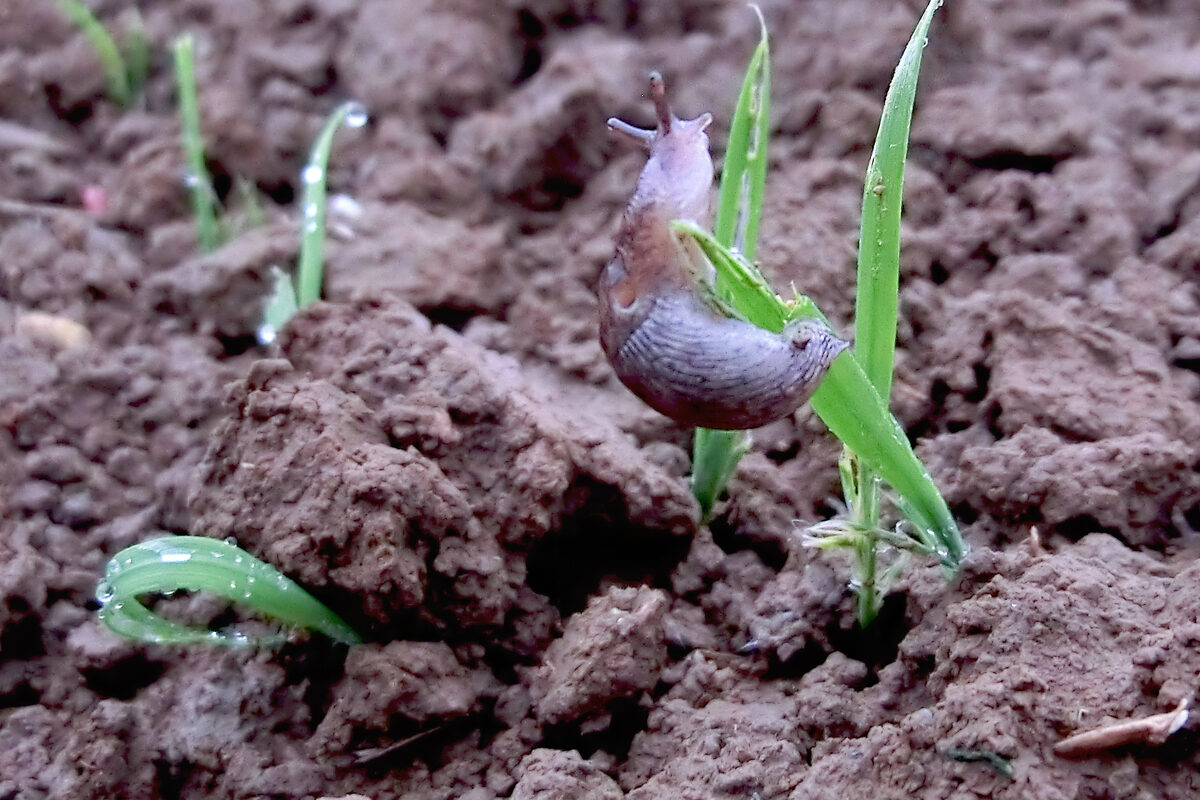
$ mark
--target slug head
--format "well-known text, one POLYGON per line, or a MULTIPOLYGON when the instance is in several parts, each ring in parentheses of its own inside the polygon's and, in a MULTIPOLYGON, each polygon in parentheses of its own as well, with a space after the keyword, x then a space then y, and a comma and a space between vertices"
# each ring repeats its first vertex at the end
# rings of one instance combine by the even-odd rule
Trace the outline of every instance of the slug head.
POLYGON ((710 156, 706 131, 713 121, 712 115, 706 112, 691 120, 680 119, 671 110, 662 76, 656 72, 650 75, 649 93, 656 109, 657 125, 654 129, 639 128, 616 118, 609 118, 608 126, 615 132, 638 143, 649 151, 650 157, 639 179, 631 205, 658 203, 671 212, 669 217, 704 222, 708 215, 713 175, 713 164, 710 156))
POLYGON ((810 395, 838 355, 849 348, 849 343, 839 337, 822 321, 809 318, 798 318, 787 324, 781 335, 787 339, 798 354, 802 354, 798 361, 803 365, 802 369, 812 371, 810 395))

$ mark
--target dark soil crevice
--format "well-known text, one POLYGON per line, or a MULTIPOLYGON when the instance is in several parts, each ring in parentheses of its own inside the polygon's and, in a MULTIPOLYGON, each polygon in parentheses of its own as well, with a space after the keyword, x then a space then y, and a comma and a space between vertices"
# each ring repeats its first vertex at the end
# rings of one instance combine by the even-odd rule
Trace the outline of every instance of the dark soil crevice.
POLYGON ((593 484, 586 479, 579 479, 567 492, 567 511, 557 529, 546 534, 532 546, 527 557, 528 587, 548 598, 564 617, 583 608, 587 601, 603 584, 616 583, 664 588, 670 586, 670 574, 686 555, 689 542, 676 535, 648 530, 634 524, 628 519, 624 500, 612 487, 593 484), (588 498, 581 506, 571 497, 588 498))
POLYGON ((166 673, 167 665, 162 662, 152 660, 140 654, 134 654, 105 667, 86 669, 81 672, 89 689, 102 697, 114 698, 120 700, 130 700, 142 690, 159 680, 166 673))

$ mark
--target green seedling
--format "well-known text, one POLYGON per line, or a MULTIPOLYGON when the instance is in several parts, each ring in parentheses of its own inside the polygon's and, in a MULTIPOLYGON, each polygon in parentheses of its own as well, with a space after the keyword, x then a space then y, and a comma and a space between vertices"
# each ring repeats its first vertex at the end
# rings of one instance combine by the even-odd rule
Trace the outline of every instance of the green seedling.
POLYGON ((100 605, 99 616, 108 628, 119 635, 148 644, 214 644, 236 647, 277 645, 283 641, 283 636, 254 637, 240 632, 216 631, 187 626, 160 617, 144 606, 138 597, 150 594, 168 595, 181 590, 207 592, 245 606, 287 626, 316 630, 337 641, 352 645, 361 641, 357 633, 338 616, 273 567, 232 544, 207 537, 173 536, 149 540, 122 550, 108 562, 105 575, 96 588, 96 598, 100 605))
MULTIPOLYGON (((860 233, 855 321, 856 352, 864 371, 881 398, 888 398, 891 389, 897 321, 902 194, 911 120, 923 51, 932 19, 942 0, 930 1, 900 59, 884 103, 879 130, 868 165, 864 185, 860 233)), ((907 547, 908 536, 895 537, 881 527, 881 487, 877 470, 848 444, 839 468, 848 512, 847 519, 824 524, 810 531, 817 547, 849 537, 854 564, 854 580, 858 617, 864 626, 874 619, 882 605, 882 595, 904 563, 899 559, 880 577, 877 562, 878 545, 885 544, 902 552, 909 550, 925 551, 925 547, 907 547)), ((942 546, 957 560, 965 549, 957 536, 933 543, 935 555, 942 546)), ((905 496, 901 494, 901 505, 907 519, 914 519, 904 507, 905 496)))
POLYGON ((361 103, 351 101, 341 104, 328 118, 314 142, 309 159, 302 173, 303 195, 301 243, 295 282, 281 270, 275 270, 275 288, 264 310, 264 318, 258 332, 259 341, 265 344, 273 341, 277 332, 297 310, 320 298, 323 285, 327 190, 327 170, 335 134, 343 126, 357 128, 366 124, 369 116, 361 103))
MULTIPOLYGON (((880 609, 880 587, 901 568, 899 561, 882 576, 877 574, 876 554, 880 545, 938 559, 950 573, 956 570, 967 550, 949 509, 888 407, 898 308, 899 240, 903 171, 920 58, 932 17, 941 0, 930 1, 902 57, 889 92, 865 183, 859 258, 855 352, 837 359, 810 401, 815 412, 847 448, 840 468, 849 516, 810 528, 807 542, 823 548, 850 548, 856 571, 852 581, 860 624, 869 625, 880 609), (905 519, 893 532, 880 527, 881 478, 897 492, 896 502, 905 519)), ((807 296, 785 300, 775 293, 752 262, 765 174, 770 82, 766 26, 751 60, 732 122, 714 234, 680 220, 673 226, 693 238, 716 268, 716 292, 744 319, 776 332, 795 317, 825 318, 807 296)), ((746 447, 745 433, 700 430, 696 436, 693 489, 707 516, 746 447)))
POLYGON ((199 113, 194 65, 194 38, 188 33, 177 38, 172 46, 181 125, 181 136, 187 171, 186 181, 191 196, 193 212, 196 220, 198 242, 204 251, 213 251, 225 240, 225 234, 219 220, 217 198, 206 163, 199 113))
POLYGON ((87 38, 101 63, 106 79, 108 97, 122 107, 129 107, 140 95, 148 74, 150 57, 148 44, 143 23, 137 9, 130 9, 124 15, 126 35, 126 45, 123 52, 112 35, 81 0, 55 0, 60 9, 87 38))
MULTIPOLYGON (((760 21, 760 41, 750 59, 733 114, 722 174, 714 223, 714 238, 723 249, 736 248, 748 262, 752 262, 756 248, 766 174, 769 132, 770 62, 767 29, 759 7, 752 6, 760 21)), ((750 438, 747 432, 697 428, 694 435, 693 452, 692 489, 701 507, 703 518, 707 521, 741 457, 749 450, 750 438)), ((727 284, 729 277, 718 270, 714 288, 718 294, 740 308, 736 299, 738 292, 727 284)))

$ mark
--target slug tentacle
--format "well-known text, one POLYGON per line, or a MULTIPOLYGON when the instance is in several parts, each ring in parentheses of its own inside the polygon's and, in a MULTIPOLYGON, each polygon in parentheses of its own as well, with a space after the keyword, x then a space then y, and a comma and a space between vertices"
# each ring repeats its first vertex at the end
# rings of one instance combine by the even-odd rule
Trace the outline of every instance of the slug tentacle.
POLYGON ((849 346, 818 320, 795 320, 778 334, 723 314, 704 299, 703 286, 711 280, 712 268, 692 242, 684 242, 670 227, 671 220, 686 219, 703 225, 708 221, 713 172, 706 131, 713 118, 706 113, 692 120, 681 120, 670 110, 662 77, 651 75, 650 92, 659 122, 655 130, 641 129, 618 120, 608 120, 610 128, 648 147, 650 155, 622 218, 614 255, 599 282, 601 343, 620 380, 650 406, 682 423, 720 429, 754 428, 791 413, 812 394, 835 357, 849 346))

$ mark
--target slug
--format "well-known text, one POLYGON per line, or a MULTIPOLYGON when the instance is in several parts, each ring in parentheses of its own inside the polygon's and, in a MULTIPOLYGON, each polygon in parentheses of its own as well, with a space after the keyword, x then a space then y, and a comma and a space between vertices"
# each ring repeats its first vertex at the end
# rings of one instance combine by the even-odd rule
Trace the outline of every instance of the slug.
POLYGON ((617 233, 615 255, 603 270, 599 284, 601 345, 622 383, 654 409, 683 424, 726 430, 755 428, 790 414, 811 396, 834 359, 849 346, 820 321, 809 319, 792 320, 779 334, 722 313, 710 299, 714 270, 692 242, 684 240, 669 228, 671 220, 686 219, 702 225, 708 222, 714 172, 706 132, 713 119, 707 112, 692 120, 680 120, 671 111, 662 77, 652 74, 649 89, 658 120, 655 130, 640 129, 617 119, 607 120, 610 128, 648 149, 649 156, 626 208, 617 233))

